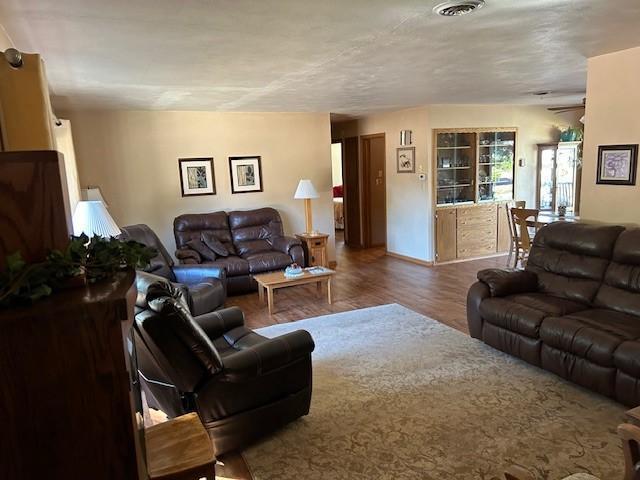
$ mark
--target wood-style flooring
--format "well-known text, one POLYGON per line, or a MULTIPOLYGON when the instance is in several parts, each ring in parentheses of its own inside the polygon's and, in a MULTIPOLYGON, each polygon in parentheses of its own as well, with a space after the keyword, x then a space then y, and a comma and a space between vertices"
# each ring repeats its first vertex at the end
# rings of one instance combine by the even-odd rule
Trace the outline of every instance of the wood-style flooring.
POLYGON ((339 312, 392 303, 397 303, 467 333, 466 316, 466 294, 469 287, 476 279, 476 274, 480 269, 506 266, 506 256, 427 267, 386 255, 384 248, 362 249, 352 249, 338 241, 337 248, 337 273, 333 280, 332 289, 333 304, 328 305, 325 292, 318 293, 315 285, 301 286, 280 289, 275 292, 275 314, 269 315, 266 303, 260 302, 257 292, 245 295, 229 297, 226 306, 238 306, 245 312, 247 326, 255 328, 339 312))
MULTIPOLYGON (((229 298, 225 305, 240 307, 246 315, 246 325, 253 328, 345 311, 392 303, 397 303, 468 334, 466 318, 466 295, 469 287, 475 282, 477 273, 480 269, 506 266, 506 256, 426 267, 386 255, 384 248, 354 249, 345 246, 338 233, 336 275, 333 280, 332 290, 333 302, 330 306, 326 299, 326 292, 318 292, 315 285, 300 286, 278 289, 275 293, 275 314, 269 315, 266 303, 260 303, 257 292, 229 298)), ((252 480, 241 454, 230 454, 219 460, 225 465, 217 468, 217 478, 232 480, 252 480)))

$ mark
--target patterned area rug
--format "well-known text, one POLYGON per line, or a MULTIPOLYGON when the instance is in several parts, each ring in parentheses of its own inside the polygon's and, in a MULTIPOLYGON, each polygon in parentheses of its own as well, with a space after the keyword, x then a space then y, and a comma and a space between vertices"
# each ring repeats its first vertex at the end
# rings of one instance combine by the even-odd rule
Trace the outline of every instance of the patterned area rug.
POLYGON ((308 329, 317 344, 313 355, 314 389, 310 413, 244 453, 255 480, 320 479, 465 479, 498 480, 507 465, 521 465, 541 479, 556 480, 573 473, 587 472, 606 480, 622 478, 623 455, 615 429, 623 419, 625 409, 617 403, 564 381, 553 375, 493 349, 461 333, 399 305, 395 304, 330 315, 261 329, 260 333, 271 337, 297 329, 308 329))

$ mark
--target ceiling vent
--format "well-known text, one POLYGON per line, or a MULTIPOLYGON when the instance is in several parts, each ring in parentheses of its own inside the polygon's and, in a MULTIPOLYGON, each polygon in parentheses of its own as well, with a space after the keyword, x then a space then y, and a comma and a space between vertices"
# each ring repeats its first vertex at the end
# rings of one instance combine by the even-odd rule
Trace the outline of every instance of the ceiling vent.
POLYGON ((439 4, 432 10, 439 15, 447 17, 466 15, 484 6, 486 2, 483 0, 461 0, 457 1, 449 1, 439 4))

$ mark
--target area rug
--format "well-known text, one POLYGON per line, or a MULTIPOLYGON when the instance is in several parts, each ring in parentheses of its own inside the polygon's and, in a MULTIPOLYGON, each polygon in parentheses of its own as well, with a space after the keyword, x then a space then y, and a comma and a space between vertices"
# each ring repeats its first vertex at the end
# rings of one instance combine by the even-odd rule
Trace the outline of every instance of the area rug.
POLYGON ((275 336, 298 329, 308 329, 316 343, 313 359, 313 396, 310 414, 286 427, 245 452, 244 456, 255 480, 320 479, 471 479, 492 480, 502 479, 505 466, 522 465, 540 479, 556 480, 573 473, 587 472, 606 480, 622 478, 624 461, 615 427, 624 420, 624 408, 615 402, 564 381, 553 375, 493 349, 457 331, 399 305, 392 304, 267 327, 259 331, 266 336, 275 336))

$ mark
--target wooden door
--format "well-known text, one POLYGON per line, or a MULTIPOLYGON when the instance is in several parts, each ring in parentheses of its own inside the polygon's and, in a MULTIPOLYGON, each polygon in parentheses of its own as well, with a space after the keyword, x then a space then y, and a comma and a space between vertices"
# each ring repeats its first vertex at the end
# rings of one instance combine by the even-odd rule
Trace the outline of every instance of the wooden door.
POLYGON ((385 170, 386 158, 385 135, 381 134, 362 136, 363 184, 365 188, 363 216, 364 220, 364 241, 365 247, 386 246, 386 180, 385 170))
POLYGON ((345 231, 344 229, 345 244, 352 247, 362 247, 361 222, 360 181, 360 174, 358 148, 358 137, 350 137, 344 139, 343 148, 343 161, 344 213, 345 231))
POLYGON ((453 260, 457 259, 457 216, 455 207, 447 209, 438 209, 436 215, 436 258, 437 262, 441 262, 453 260))

